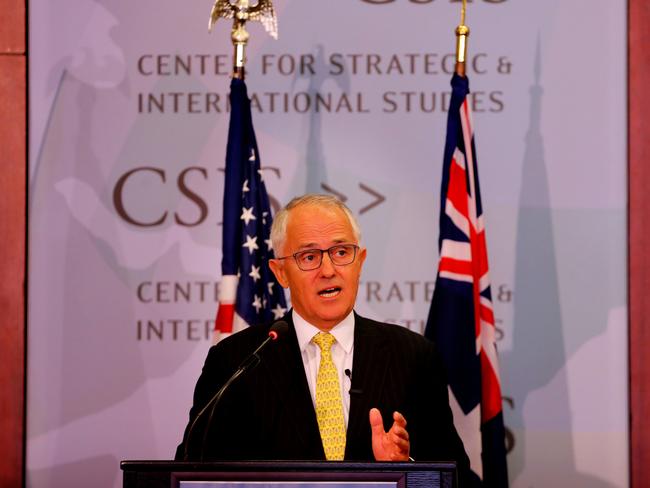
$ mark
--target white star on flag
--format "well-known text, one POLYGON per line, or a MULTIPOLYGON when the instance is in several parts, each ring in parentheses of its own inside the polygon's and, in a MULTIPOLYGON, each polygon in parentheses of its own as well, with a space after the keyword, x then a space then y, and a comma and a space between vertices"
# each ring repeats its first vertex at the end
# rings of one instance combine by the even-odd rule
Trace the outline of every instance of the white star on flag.
POLYGON ((256 159, 256 157, 254 149, 251 148, 250 156, 249 157, 249 161, 255 161, 256 159))
POLYGON ((248 235, 246 237, 246 243, 245 243, 241 246, 249 249, 250 254, 253 254, 254 250, 259 249, 259 247, 256 242, 257 240, 257 236, 252 237, 248 235))
POLYGON ((250 191, 249 187, 248 186, 248 179, 246 179, 243 184, 242 188, 242 192, 245 193, 250 191))
POLYGON ((269 251, 273 249, 272 244, 272 243, 271 239, 265 239, 264 241, 267 246, 267 248, 269 251))
POLYGON ((274 319, 279 319, 283 317, 286 312, 286 309, 284 308, 278 303, 274 309, 271 310, 274 314, 274 319))
POLYGON ((253 213, 253 211, 254 207, 249 207, 251 208, 247 209, 244 207, 242 207, 242 214, 240 218, 240 219, 244 220, 246 225, 248 225, 251 219, 252 220, 256 220, 256 218, 253 213))
POLYGON ((269 295, 273 295, 273 290, 274 284, 273 282, 268 282, 267 285, 268 290, 269 294, 269 295))
POLYGON ((251 276, 255 282, 259 279, 261 279, 260 270, 261 267, 257 267, 254 265, 251 266, 251 271, 249 274, 249 276, 251 276))
POLYGON ((254 295, 254 300, 252 304, 255 308, 258 313, 262 307, 261 298, 256 295, 254 295))

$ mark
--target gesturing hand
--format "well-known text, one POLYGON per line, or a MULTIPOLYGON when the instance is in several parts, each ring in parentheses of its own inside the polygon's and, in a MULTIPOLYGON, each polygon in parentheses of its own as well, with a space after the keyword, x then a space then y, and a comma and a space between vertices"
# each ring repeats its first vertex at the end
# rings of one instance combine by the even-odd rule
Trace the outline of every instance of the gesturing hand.
POLYGON ((409 458, 409 452, 410 448, 409 435, 406 429, 406 419, 398 412, 393 412, 393 424, 388 432, 384 432, 383 421, 380 411, 376 408, 372 408, 369 413, 369 418, 372 434, 372 449, 376 461, 407 461, 409 458))

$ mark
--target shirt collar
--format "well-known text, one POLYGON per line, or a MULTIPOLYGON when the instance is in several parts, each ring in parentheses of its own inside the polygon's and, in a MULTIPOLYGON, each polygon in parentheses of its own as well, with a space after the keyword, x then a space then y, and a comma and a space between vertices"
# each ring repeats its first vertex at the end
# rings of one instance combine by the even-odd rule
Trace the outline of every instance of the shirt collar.
MULTIPOLYGON (((335 338, 338 344, 343 348, 345 352, 349 354, 352 349, 354 340, 354 313, 352 310, 343 320, 329 331, 335 338)), ((292 318, 301 352, 305 351, 315 334, 322 331, 308 322, 293 309, 292 312, 292 318)))

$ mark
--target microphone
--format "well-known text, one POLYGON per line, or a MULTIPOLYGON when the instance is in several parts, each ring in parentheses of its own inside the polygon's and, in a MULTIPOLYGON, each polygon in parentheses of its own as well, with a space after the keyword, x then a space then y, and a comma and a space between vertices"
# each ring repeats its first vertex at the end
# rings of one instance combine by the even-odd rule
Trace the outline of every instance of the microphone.
POLYGON ((269 343, 274 342, 288 331, 289 327, 286 322, 281 320, 275 323, 271 326, 267 337, 239 366, 233 374, 202 409, 196 416, 190 426, 184 447, 184 461, 188 461, 188 454, 190 437, 197 422, 210 407, 210 414, 204 432, 200 455, 200 461, 203 461, 204 451, 208 433, 216 407, 225 392, 234 381, 245 373, 255 368, 261 361, 260 354, 269 343))
MULTIPOLYGON (((360 395, 363 393, 362 389, 354 389, 350 388, 349 393, 351 395, 360 395)), ((344 370, 344 374, 349 378, 350 382, 351 385, 352 383, 352 374, 351 369, 347 368, 344 370)))

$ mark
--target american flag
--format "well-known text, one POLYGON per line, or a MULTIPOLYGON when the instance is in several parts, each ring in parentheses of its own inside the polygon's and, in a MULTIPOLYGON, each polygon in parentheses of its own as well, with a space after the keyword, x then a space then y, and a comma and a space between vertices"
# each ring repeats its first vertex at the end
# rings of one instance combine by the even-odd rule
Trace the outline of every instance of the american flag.
POLYGON ((215 327, 215 341, 249 326, 265 323, 282 317, 287 309, 284 291, 275 278, 268 265, 268 260, 274 257, 270 237, 272 217, 269 199, 263 179, 247 90, 243 80, 232 78, 230 95, 231 109, 226 158, 223 216, 222 263, 222 279, 219 291, 219 305, 215 327))
POLYGON ((495 324, 490 285, 487 250, 471 113, 467 98, 469 91, 469 79, 454 74, 451 81, 452 88, 443 165, 439 230, 439 261, 436 285, 425 332, 426 336, 434 340, 439 346, 448 374, 451 407, 454 414, 454 421, 469 456, 471 469, 482 482, 478 486, 503 488, 508 486, 502 404, 495 335, 495 324))

